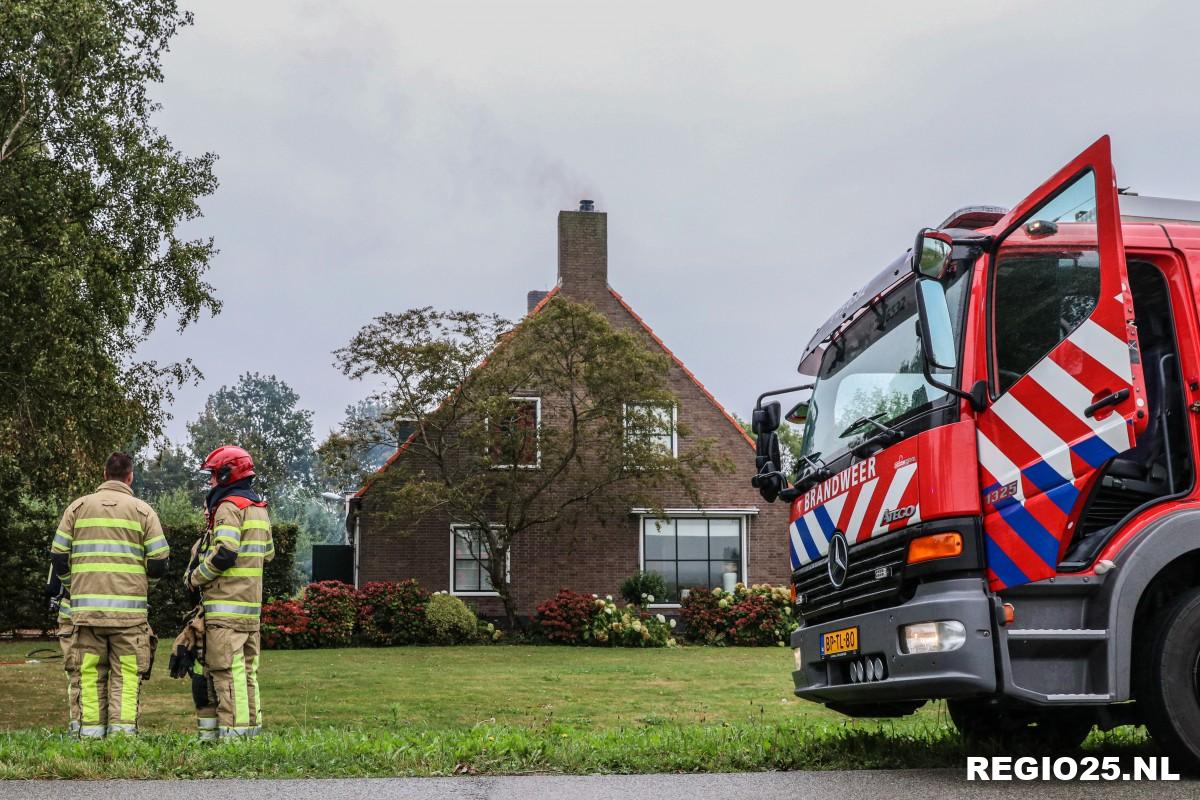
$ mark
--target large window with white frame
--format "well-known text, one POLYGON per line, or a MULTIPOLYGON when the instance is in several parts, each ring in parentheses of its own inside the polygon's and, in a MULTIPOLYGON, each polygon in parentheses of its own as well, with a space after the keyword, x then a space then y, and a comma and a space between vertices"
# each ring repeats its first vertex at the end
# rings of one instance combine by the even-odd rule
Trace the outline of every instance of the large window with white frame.
POLYGON ((745 517, 683 516, 660 519, 648 514, 642 518, 642 569, 660 574, 666 583, 668 595, 664 600, 669 603, 679 602, 681 591, 699 587, 714 588, 745 581, 745 517))
POLYGON ((479 526, 463 525, 454 525, 451 532, 451 593, 457 595, 487 595, 496 594, 488 567, 490 552, 488 540, 479 526))
POLYGON ((644 443, 667 455, 678 456, 676 428, 677 414, 675 405, 665 406, 629 403, 624 406, 625 422, 625 435, 627 441, 644 443))

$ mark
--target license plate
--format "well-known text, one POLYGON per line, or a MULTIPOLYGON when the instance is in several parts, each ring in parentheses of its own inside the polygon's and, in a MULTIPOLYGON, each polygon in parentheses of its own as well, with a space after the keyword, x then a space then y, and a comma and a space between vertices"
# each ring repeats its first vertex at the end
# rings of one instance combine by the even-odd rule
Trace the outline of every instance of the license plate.
POLYGON ((859 648, 859 627, 853 627, 823 633, 821 654, 824 658, 857 653, 859 648))

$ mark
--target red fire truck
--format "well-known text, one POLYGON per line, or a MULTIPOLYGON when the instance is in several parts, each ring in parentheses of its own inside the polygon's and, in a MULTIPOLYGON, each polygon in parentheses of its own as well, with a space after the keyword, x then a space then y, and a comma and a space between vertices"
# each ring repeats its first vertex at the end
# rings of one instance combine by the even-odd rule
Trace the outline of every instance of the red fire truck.
POLYGON ((1200 417, 1200 332, 1196 297, 1200 284, 1200 205, 1120 195, 1104 136, 1011 210, 974 206, 917 235, 914 247, 851 297, 810 339, 798 367, 811 384, 763 394, 754 412, 758 469, 754 482, 766 500, 791 502, 789 543, 799 628, 793 636, 795 694, 852 716, 900 716, 942 697, 963 735, 1066 748, 1079 744, 1092 728, 1143 722, 1165 750, 1193 768, 1200 766, 1200 493, 1195 480, 1200 417), (805 427, 795 471, 784 472, 777 431, 782 417, 805 427), (768 397, 801 390, 812 393, 785 415, 768 397))

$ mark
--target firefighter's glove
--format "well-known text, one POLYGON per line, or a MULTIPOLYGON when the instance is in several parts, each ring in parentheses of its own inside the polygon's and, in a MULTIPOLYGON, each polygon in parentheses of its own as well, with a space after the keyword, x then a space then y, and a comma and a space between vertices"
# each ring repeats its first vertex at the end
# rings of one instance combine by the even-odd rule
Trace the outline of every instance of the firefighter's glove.
POLYGON ((177 644, 169 660, 169 671, 172 678, 178 679, 190 676, 195 662, 197 653, 195 648, 188 648, 177 644))
POLYGON ((174 641, 169 664, 169 671, 172 678, 183 678, 189 676, 198 655, 198 648, 202 640, 203 634, 202 623, 198 624, 198 618, 193 618, 174 641))

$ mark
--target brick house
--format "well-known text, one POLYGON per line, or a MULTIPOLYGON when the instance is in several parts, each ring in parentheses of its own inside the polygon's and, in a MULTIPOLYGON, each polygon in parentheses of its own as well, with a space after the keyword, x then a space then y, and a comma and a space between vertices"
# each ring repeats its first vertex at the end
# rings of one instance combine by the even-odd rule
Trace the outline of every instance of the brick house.
MULTIPOLYGON (((526 531, 512 543, 508 574, 520 616, 532 616, 537 605, 563 587, 585 593, 616 594, 620 582, 638 569, 662 573, 669 587, 668 608, 678 600, 679 590, 696 585, 718 586, 729 581, 785 583, 788 576, 786 504, 765 504, 750 483, 754 462, 753 442, 730 415, 608 282, 606 213, 592 211, 586 200, 579 210, 558 213, 558 282, 549 293, 529 292, 529 314, 536 314, 555 293, 594 306, 617 328, 637 330, 670 358, 669 384, 679 402, 662 420, 661 440, 677 454, 687 450, 690 439, 709 438, 738 467, 734 473, 705 475, 700 485, 701 504, 697 507, 682 490, 661 493, 660 501, 669 518, 664 522, 643 509, 630 508, 618 519, 601 519, 569 538, 537 530, 526 531), (689 434, 679 434, 680 424, 689 434)), ((502 603, 489 589, 488 576, 471 553, 469 529, 452 524, 450 519, 424 518, 401 534, 372 505, 372 487, 388 479, 388 465, 404 455, 402 447, 354 499, 348 527, 353 528, 355 584, 415 578, 430 591, 446 590, 463 597, 486 617, 502 615, 502 603)), ((528 397, 528 425, 541 425, 541 398, 528 397)))

